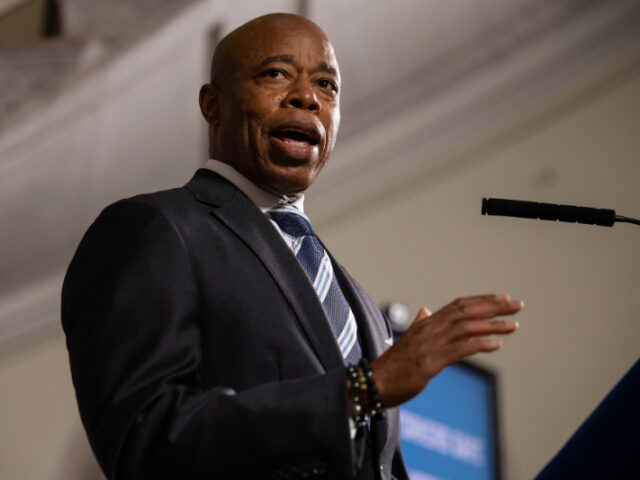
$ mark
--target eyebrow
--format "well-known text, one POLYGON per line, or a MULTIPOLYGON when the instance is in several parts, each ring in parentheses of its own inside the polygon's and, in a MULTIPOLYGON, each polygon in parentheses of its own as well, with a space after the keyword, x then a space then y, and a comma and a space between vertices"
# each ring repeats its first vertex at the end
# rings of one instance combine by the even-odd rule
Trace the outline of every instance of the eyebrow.
POLYGON ((320 61, 319 63, 318 61, 318 66, 323 70, 331 74, 337 78, 338 74, 336 68, 332 67, 325 62, 324 61, 320 61))
MULTIPOLYGON (((271 63, 278 62, 282 62, 292 64, 294 64, 296 61, 294 56, 290 54, 282 54, 268 57, 264 60, 258 65, 257 69, 261 69, 271 63)), ((331 66, 323 61, 319 61, 318 66, 321 70, 325 71, 336 77, 338 76, 337 69, 331 66)))

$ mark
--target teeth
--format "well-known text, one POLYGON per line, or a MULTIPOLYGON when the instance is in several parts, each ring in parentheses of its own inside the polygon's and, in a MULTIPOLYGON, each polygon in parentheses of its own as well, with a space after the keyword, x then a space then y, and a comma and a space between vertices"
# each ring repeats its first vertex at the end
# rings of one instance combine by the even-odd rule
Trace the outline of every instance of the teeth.
POLYGON ((296 141, 291 139, 286 139, 283 141, 288 144, 294 146, 304 147, 309 145, 309 143, 300 141, 296 141))

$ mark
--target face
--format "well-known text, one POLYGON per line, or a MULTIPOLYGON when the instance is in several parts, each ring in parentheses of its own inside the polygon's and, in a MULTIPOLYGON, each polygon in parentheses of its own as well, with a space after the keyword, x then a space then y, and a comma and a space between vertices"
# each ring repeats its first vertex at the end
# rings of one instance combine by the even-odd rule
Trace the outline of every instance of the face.
MULTIPOLYGON (((262 189, 276 195, 291 194, 303 191, 311 185, 328 159, 333 149, 339 124, 339 99, 340 77, 332 46, 319 28, 302 19, 294 17, 262 24, 235 44, 231 54, 235 61, 229 77, 220 85, 202 87, 201 104, 209 98, 212 103, 210 123, 213 157, 230 164, 262 189)), ((205 105, 203 111, 207 117, 205 105)))

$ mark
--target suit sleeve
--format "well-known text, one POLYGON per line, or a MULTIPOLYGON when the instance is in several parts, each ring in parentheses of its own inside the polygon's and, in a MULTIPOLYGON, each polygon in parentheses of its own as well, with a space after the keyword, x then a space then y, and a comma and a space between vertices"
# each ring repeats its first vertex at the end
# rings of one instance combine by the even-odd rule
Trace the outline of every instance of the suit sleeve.
POLYGON ((175 226, 153 206, 134 200, 117 202, 103 211, 84 237, 68 269, 62 296, 62 318, 80 413, 92 447, 101 466, 110 479, 175 478, 291 478, 302 477, 351 478, 354 466, 354 448, 349 434, 345 373, 342 369, 294 381, 267 383, 238 393, 224 386, 203 390, 199 378, 201 351, 199 303, 201 294, 194 275, 188 250, 175 226))

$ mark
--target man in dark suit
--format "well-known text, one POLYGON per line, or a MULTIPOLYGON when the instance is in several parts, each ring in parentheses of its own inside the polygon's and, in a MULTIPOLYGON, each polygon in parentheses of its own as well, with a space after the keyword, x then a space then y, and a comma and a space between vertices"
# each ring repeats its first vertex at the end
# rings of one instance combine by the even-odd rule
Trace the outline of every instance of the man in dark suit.
MULTIPOLYGON (((492 320, 494 316, 516 313, 523 305, 500 294, 459 299, 432 315, 423 307, 409 331, 391 348, 391 331, 369 296, 326 251, 311 231, 297 237, 278 216, 296 215, 304 219, 302 193, 312 184, 331 153, 338 128, 340 75, 331 44, 318 26, 300 16, 277 14, 254 19, 225 37, 217 47, 212 64, 212 81, 200 91, 200 106, 209 126, 211 160, 185 187, 126 199, 107 207, 86 233, 68 270, 63 289, 62 318, 81 417, 93 449, 106 475, 111 479, 146 478, 407 478, 398 444, 398 405, 418 394, 443 367, 475 352, 499 349, 498 341, 478 337, 515 331, 515 322, 492 320), (348 374, 346 365, 361 358, 372 360, 369 386, 376 385, 385 416, 366 417, 374 393, 359 396, 357 385, 348 374), (319 267, 317 279, 326 274, 327 283, 316 282, 309 271, 319 267), (336 328, 336 310, 344 309, 344 324, 336 328), (313 254, 322 260, 313 268, 313 254)), ((366 361, 354 371, 365 373, 366 361)))

